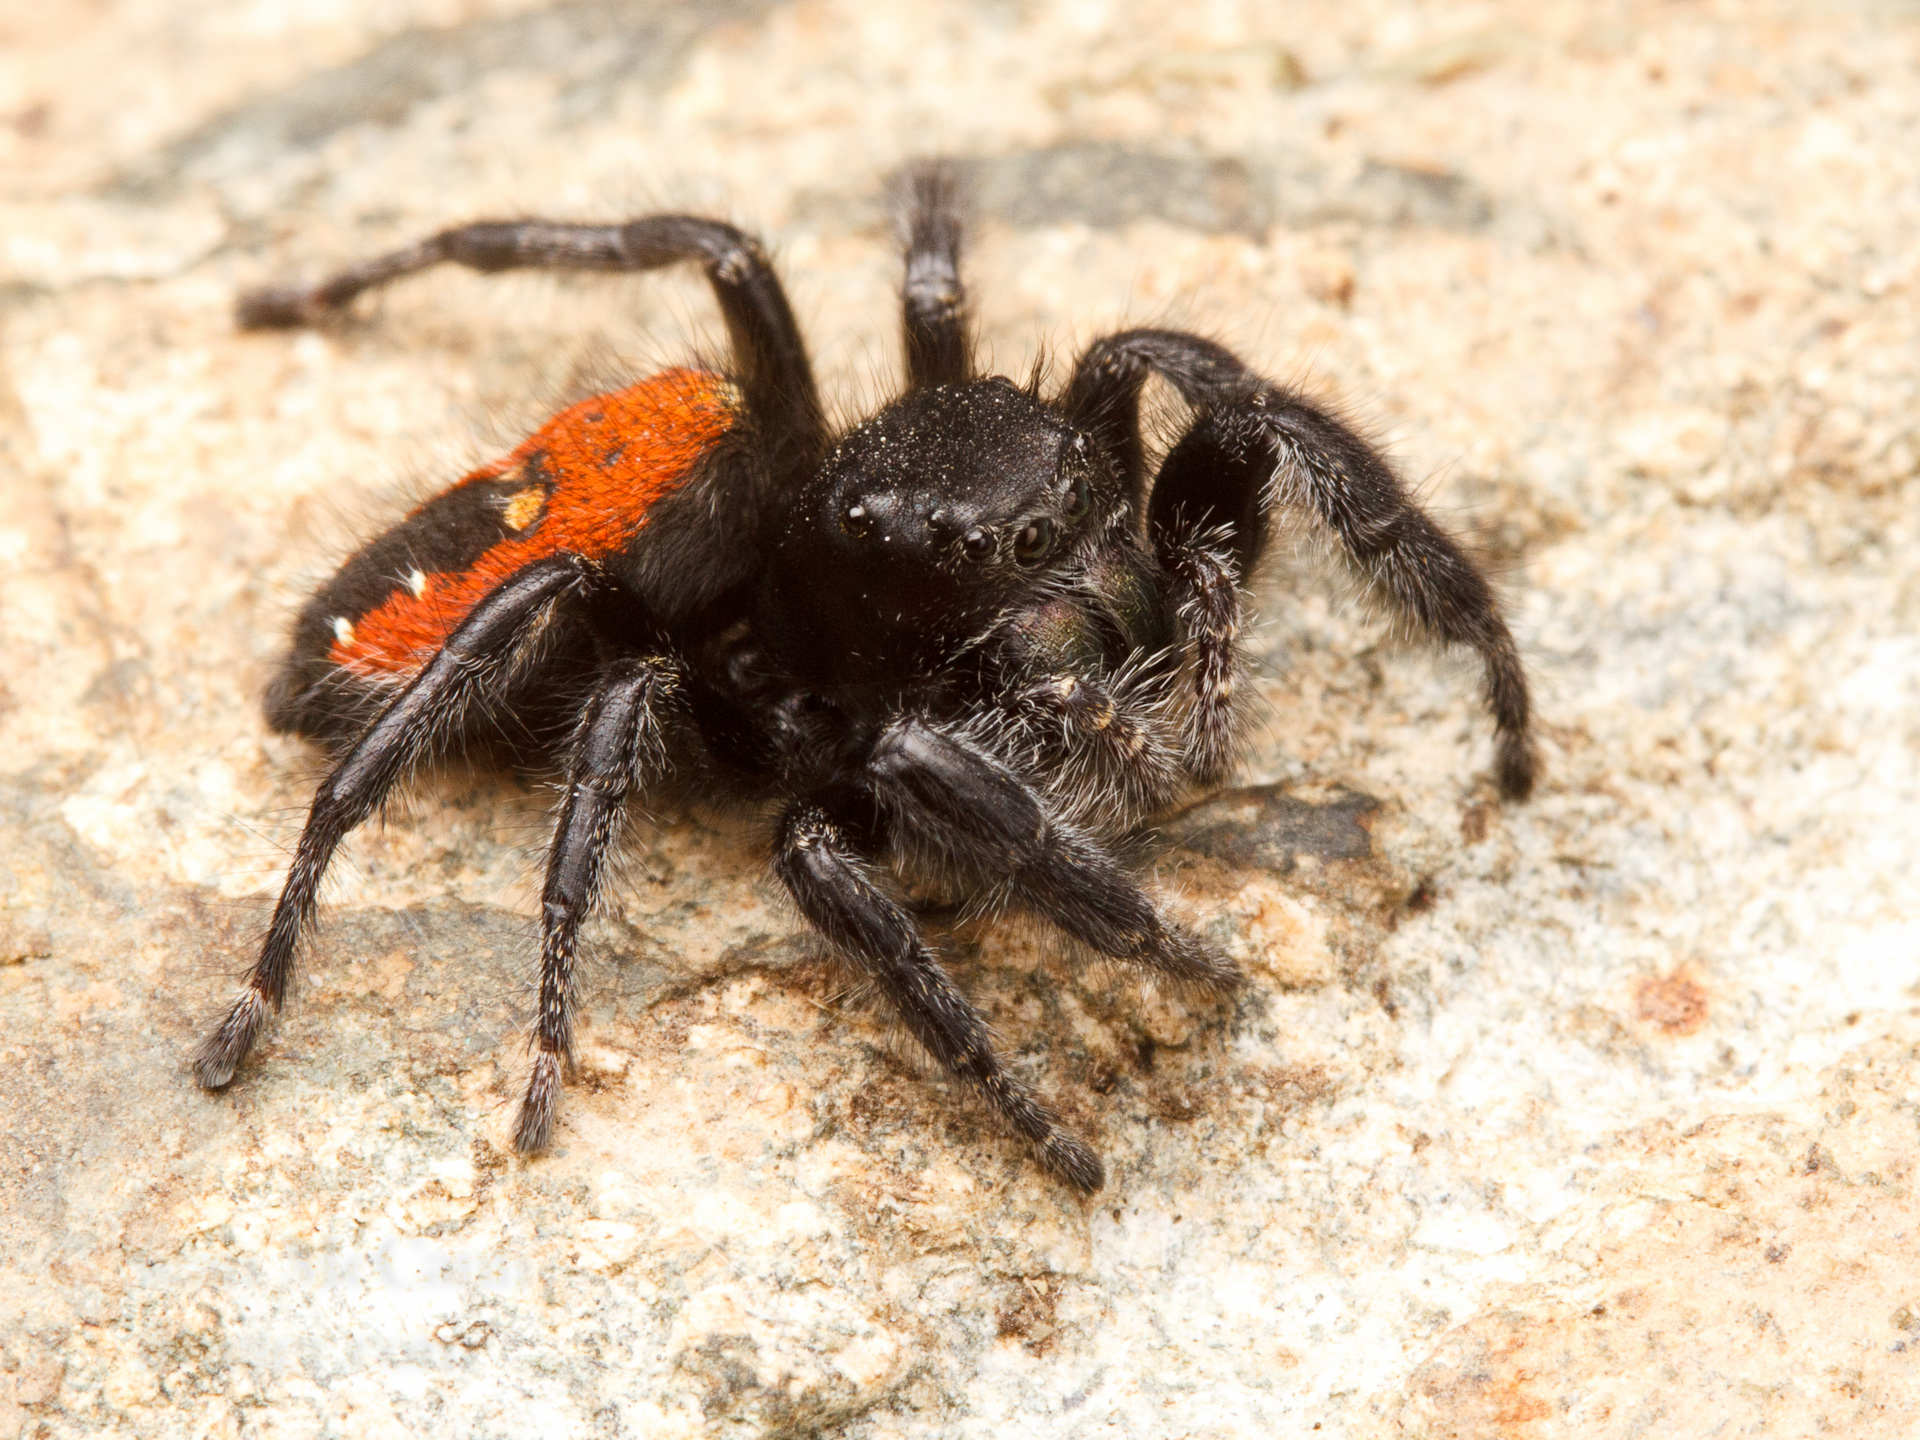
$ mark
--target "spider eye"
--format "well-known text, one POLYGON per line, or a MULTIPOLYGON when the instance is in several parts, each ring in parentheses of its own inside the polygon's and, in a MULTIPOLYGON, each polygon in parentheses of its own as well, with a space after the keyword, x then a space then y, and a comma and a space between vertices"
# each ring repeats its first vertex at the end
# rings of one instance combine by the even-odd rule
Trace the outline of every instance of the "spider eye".
POLYGON ((856 538, 862 538, 871 530, 872 518, 865 506, 859 503, 846 506, 842 516, 842 527, 850 535, 856 538))
POLYGON ((984 528, 974 527, 965 534, 962 541, 963 550, 967 558, 972 561, 983 561, 992 554, 994 547, 992 536, 984 528))
POLYGON ((1055 537, 1055 526, 1050 519, 1042 517, 1032 521, 1019 532, 1014 543, 1014 556, 1017 563, 1023 566, 1033 566, 1043 560, 1053 548, 1055 537))
POLYGON ((1068 521, 1077 522, 1089 512, 1092 502, 1090 483, 1086 476, 1083 474, 1076 477, 1069 492, 1063 514, 1068 521))

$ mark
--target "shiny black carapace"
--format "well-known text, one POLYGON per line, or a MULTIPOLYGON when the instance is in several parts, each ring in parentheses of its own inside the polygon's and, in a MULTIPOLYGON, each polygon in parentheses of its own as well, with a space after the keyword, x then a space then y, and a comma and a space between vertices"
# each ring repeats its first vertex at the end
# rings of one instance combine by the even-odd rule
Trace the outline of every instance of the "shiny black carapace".
POLYGON ((256 290, 238 305, 243 327, 287 327, 323 321, 368 289, 436 264, 637 271, 697 260, 713 286, 730 335, 728 371, 674 370, 565 409, 510 454, 452 484, 352 557, 305 608, 267 706, 274 727, 334 744, 340 757, 315 798, 260 955, 241 994, 195 1056, 199 1084, 224 1088, 286 993, 322 875, 338 843, 432 754, 505 744, 548 761, 565 779, 546 864, 534 1061, 514 1140, 529 1155, 548 1146, 572 1046, 577 933, 595 898, 630 795, 674 774, 774 811, 772 868, 807 922, 889 1003, 910 1035, 1027 1141, 1050 1172, 1085 1192, 1103 1184, 1102 1161, 996 1059, 986 1022, 942 968, 892 875, 934 876, 943 892, 1030 912, 1084 948, 1188 986, 1227 991, 1242 979, 1229 959, 1163 911, 1115 856, 1120 837, 1175 796, 1225 777, 1236 756, 1241 596, 1280 510, 1319 525, 1372 593, 1432 640, 1470 645, 1483 659, 1499 790, 1518 800, 1534 782, 1527 687, 1513 640, 1481 571, 1416 504, 1379 455, 1337 419, 1195 335, 1143 328, 1100 338, 1078 358, 1062 394, 975 373, 951 179, 932 167, 914 176, 905 224, 905 394, 842 435, 829 429, 789 303, 760 246, 727 223, 676 215, 602 226, 529 220, 464 225, 316 284, 256 290), (1141 388, 1157 373, 1189 407, 1186 429, 1153 467, 1140 431, 1141 388))

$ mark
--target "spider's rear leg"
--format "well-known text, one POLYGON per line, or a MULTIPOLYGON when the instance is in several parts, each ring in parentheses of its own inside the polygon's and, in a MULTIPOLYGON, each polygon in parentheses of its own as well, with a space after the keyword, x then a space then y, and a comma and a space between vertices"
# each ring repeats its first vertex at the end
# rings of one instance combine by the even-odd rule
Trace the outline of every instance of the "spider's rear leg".
POLYGON ((1496 773, 1502 794, 1514 800, 1530 793, 1537 769, 1527 685, 1516 645, 1486 579, 1465 553, 1410 497, 1383 458, 1343 424, 1293 392, 1260 377, 1225 349, 1194 334, 1139 329, 1098 340, 1079 360, 1064 402, 1074 421, 1095 432, 1137 494, 1142 484, 1138 421, 1140 392, 1149 373, 1163 374, 1198 415, 1155 479, 1147 517, 1161 556, 1219 526, 1229 531, 1228 555, 1243 580, 1266 540, 1273 510, 1282 505, 1308 510, 1327 527, 1373 592, 1433 639, 1472 646, 1484 665, 1486 699, 1496 725, 1496 773))
POLYGON ((537 1154, 549 1146, 564 1073, 571 1066, 578 928, 597 898, 607 853, 616 837, 630 789, 643 785, 660 770, 663 757, 658 709, 677 685, 677 667, 663 659, 621 658, 609 664, 582 719, 550 847, 542 896, 543 937, 533 1071, 516 1122, 513 1145, 523 1154, 537 1154))
POLYGON ((1051 1110, 998 1062, 985 1020, 959 990, 921 940, 911 918, 869 879, 864 861, 821 805, 803 801, 786 814, 778 835, 774 869, 809 922, 876 981, 915 1040, 950 1073, 975 1088, 1000 1117, 1033 1145, 1046 1169, 1083 1192, 1097 1191, 1105 1181, 1100 1157, 1061 1125, 1051 1110))
POLYGON ((1007 875, 1015 898, 1100 954, 1147 968, 1182 985, 1213 991, 1236 989, 1244 977, 1231 960, 1180 923, 1164 916, 1103 846, 1055 820, 1033 789, 1003 764, 967 742, 913 717, 892 724, 876 744, 866 770, 875 794, 898 814, 910 834, 925 844, 944 848, 983 873, 1007 875))
POLYGON ((575 555, 559 555, 530 564, 500 585, 470 613, 416 677, 387 706, 331 771, 315 796, 262 949, 241 995, 196 1052, 192 1067, 198 1084, 209 1090, 226 1087, 251 1048, 269 1012, 280 1010, 291 982, 299 943, 314 912, 320 882, 339 842, 378 808, 396 782, 422 757, 449 739, 466 707, 558 599, 585 583, 588 564, 575 555))

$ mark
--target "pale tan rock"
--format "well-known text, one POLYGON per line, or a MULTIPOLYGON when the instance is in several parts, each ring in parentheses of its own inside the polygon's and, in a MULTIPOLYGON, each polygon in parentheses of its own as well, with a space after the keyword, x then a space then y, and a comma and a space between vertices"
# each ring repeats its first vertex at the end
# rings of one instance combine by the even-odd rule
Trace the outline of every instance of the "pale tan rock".
POLYGON ((1920 1324, 1912 1255, 1920 965, 1920 377, 1920 22, 1899 7, 1260 5, 537 4, 522 0, 287 6, 16 7, 0 24, 0 1437, 325 1435, 1444 1436, 1908 1434, 1920 1324), (663 205, 732 215, 768 232, 840 414, 883 395, 897 358, 885 177, 929 150, 963 156, 985 207, 968 259, 987 350, 1012 375, 1122 323, 1204 329, 1356 416, 1498 572, 1539 693, 1547 779, 1528 806, 1497 805, 1470 668, 1400 644, 1292 534, 1276 548, 1248 682, 1265 707, 1235 789, 1166 819, 1151 873, 1251 974, 1230 1007, 1150 994, 1009 923, 943 937, 1013 1058, 1103 1150, 1112 1180, 1090 1203, 1065 1195, 849 996, 777 898, 752 821, 696 806, 639 827, 587 979, 582 1064, 550 1159, 509 1157, 547 790, 508 777, 447 773, 347 847, 300 995, 231 1093, 199 1095, 184 1058, 256 941, 320 761, 264 728, 258 701, 295 607, 352 543, 590 381, 679 358, 718 330, 694 278, 423 277, 325 332, 236 335, 231 297, 489 213, 614 216, 663 205))

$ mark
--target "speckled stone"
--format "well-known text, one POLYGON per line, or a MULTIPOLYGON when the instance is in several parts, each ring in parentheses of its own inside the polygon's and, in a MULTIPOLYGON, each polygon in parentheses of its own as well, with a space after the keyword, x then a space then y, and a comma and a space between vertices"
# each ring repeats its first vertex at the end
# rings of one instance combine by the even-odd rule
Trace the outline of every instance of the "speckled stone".
POLYGON ((1920 18, 1909 4, 1211 4, 416 0, 312 6, 120 0, 8 9, 0 42, 0 1437, 124 1436, 1570 1437, 1909 1433, 1920 1404, 1920 1015, 1920 350, 1920 18), (1169 818, 1145 864, 1257 978, 1233 1005, 1192 1005, 1092 972, 1013 922, 940 933, 1013 1059, 1106 1154, 1112 1179, 1090 1202, 1063 1193, 847 994, 768 882, 756 820, 694 805, 638 823, 587 982, 583 1064, 550 1159, 510 1157, 546 791, 514 777, 447 771, 346 847, 301 993, 231 1092, 202 1096, 184 1059, 256 942, 320 757, 265 730, 258 701, 302 594, 363 534, 587 385, 713 346, 718 328, 697 278, 423 277, 322 333, 236 335, 229 306, 241 286, 317 271, 467 217, 701 208, 760 226, 776 248, 838 414, 872 403, 897 367, 888 176, 929 150, 961 157, 980 203, 969 266, 992 363, 1015 375, 1127 320, 1200 327, 1357 416, 1499 571, 1538 690, 1548 771, 1531 804, 1496 804, 1471 666, 1400 643, 1303 544, 1279 547, 1253 643, 1262 723, 1232 789, 1169 818))

